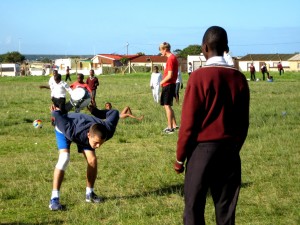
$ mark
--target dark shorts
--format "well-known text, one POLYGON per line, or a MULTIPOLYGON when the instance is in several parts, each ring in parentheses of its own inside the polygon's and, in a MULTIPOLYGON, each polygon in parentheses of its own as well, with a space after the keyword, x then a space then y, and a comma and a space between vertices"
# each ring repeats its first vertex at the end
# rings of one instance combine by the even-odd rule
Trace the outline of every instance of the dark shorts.
POLYGON ((162 106, 167 105, 168 105, 172 106, 173 104, 173 99, 175 95, 175 90, 176 84, 170 84, 162 88, 161 99, 160 98, 160 103, 162 106))

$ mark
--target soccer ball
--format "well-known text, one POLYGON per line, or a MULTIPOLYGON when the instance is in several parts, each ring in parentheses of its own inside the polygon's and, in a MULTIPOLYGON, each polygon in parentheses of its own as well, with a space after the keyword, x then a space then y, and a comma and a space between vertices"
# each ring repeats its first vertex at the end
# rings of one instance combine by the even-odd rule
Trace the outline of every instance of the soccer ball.
POLYGON ((34 119, 33 126, 35 128, 42 128, 43 124, 42 126, 42 121, 39 119, 35 120, 34 119))

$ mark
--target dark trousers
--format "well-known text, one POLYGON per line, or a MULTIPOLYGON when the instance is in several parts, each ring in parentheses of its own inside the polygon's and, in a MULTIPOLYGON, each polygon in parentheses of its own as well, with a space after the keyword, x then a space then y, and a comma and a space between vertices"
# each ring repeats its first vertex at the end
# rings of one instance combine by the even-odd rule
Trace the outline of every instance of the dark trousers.
POLYGON ((255 73, 256 72, 250 72, 251 76, 251 80, 254 81, 256 80, 255 73))
POLYGON ((70 74, 66 74, 65 81, 70 80, 71 82, 71 79, 70 74))
POLYGON ((231 225, 235 224, 235 211, 239 193, 241 181, 241 164, 238 147, 236 145, 229 143, 212 143, 199 143, 197 146, 188 158, 186 170, 184 189, 185 206, 183 219, 185 225, 205 225, 204 214, 207 194, 209 189, 214 202, 216 217, 216 223, 219 225, 231 225))
POLYGON ((279 75, 284 74, 284 69, 282 68, 280 69, 279 70, 279 75))

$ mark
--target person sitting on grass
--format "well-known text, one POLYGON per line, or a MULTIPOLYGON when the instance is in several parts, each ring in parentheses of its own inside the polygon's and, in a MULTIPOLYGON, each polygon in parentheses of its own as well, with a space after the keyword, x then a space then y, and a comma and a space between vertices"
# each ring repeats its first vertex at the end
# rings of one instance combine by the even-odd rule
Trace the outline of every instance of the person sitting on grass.
POLYGON ((60 202, 60 190, 64 177, 65 171, 70 160, 70 146, 72 142, 77 143, 78 152, 82 153, 87 163, 87 170, 86 175, 87 179, 86 184, 86 202, 100 203, 103 200, 94 193, 94 186, 97 175, 97 159, 95 151, 98 148, 105 142, 112 138, 115 132, 119 119, 119 112, 116 110, 90 110, 93 116, 79 113, 73 113, 63 114, 59 108, 53 105, 51 107, 52 115, 55 119, 55 128, 56 140, 59 152, 58 162, 55 167, 54 173, 52 193, 49 206, 50 210, 56 211, 59 210, 64 210, 60 202))

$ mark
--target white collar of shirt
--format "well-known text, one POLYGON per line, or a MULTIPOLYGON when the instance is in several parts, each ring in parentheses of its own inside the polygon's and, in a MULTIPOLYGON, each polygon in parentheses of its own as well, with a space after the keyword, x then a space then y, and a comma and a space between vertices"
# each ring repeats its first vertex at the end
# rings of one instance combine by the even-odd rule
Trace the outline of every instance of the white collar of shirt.
POLYGON ((216 56, 209 58, 206 63, 205 65, 227 65, 226 61, 225 60, 222 56, 216 56))

